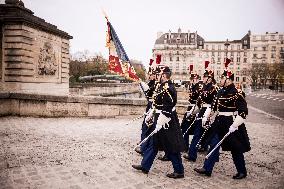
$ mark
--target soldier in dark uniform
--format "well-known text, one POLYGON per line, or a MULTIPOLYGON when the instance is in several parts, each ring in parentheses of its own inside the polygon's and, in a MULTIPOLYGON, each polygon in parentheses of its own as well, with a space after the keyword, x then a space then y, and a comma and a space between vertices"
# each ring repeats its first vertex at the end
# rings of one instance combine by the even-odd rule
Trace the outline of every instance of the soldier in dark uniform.
MULTIPOLYGON (((145 121, 146 115, 148 111, 149 111, 152 106, 153 99, 152 98, 155 90, 156 84, 156 76, 155 69, 150 63, 150 66, 148 72, 149 77, 149 81, 147 84, 143 82, 141 82, 141 84, 145 92, 145 96, 146 96, 148 102, 147 104, 145 116, 143 120, 142 126, 141 129, 141 142, 146 136, 146 132, 147 134, 148 127, 145 121)), ((144 144, 139 148, 135 148, 135 151, 140 154, 142 154, 146 145, 144 144)))
POLYGON ((193 72, 193 65, 191 65, 190 68, 190 74, 191 72, 190 79, 189 98, 189 105, 187 109, 187 111, 184 115, 181 125, 182 132, 185 143, 186 149, 187 152, 189 145, 189 135, 193 135, 193 134, 195 127, 194 120, 195 122, 195 117, 196 115, 191 112, 194 107, 199 96, 202 91, 203 85, 199 84, 199 75, 193 72))
MULTIPOLYGON (((233 179, 244 179, 247 175, 247 171, 245 166, 245 162, 243 153, 250 150, 250 144, 248 135, 245 127, 244 122, 248 113, 247 105, 243 91, 238 91, 233 83, 234 79, 232 72, 227 69, 222 73, 221 79, 221 86, 223 87, 219 92, 214 101, 211 108, 212 110, 211 114, 213 117, 216 116, 215 120, 211 126, 214 131, 212 136, 210 142, 211 149, 215 147, 218 142, 229 132, 230 133, 227 137, 223 142, 221 146, 224 151, 231 151, 233 161, 237 170, 237 174, 233 176, 233 179)), ((208 159, 206 159, 202 168, 200 169, 193 169, 197 172, 202 175, 211 176, 212 171, 215 163, 219 156, 219 147, 211 155, 208 159)))
POLYGON ((158 152, 159 151, 164 151, 172 163, 174 169, 174 173, 167 174, 168 177, 173 178, 184 178, 184 169, 180 152, 185 150, 184 143, 176 112, 174 111, 177 100, 177 93, 173 84, 170 79, 171 73, 169 67, 160 65, 158 69, 160 69, 159 76, 160 85, 154 95, 153 107, 152 110, 146 118, 146 122, 153 118, 154 124, 150 127, 148 131, 155 134, 150 137, 144 152, 142 161, 140 165, 132 165, 133 168, 140 170, 147 175, 158 152))
MULTIPOLYGON (((197 154, 198 150, 197 145, 204 131, 202 119, 204 119, 209 116, 208 111, 215 96, 217 92, 216 86, 214 84, 214 74, 212 70, 208 70, 207 68, 209 63, 208 61, 205 61, 205 71, 203 75, 203 79, 204 85, 203 89, 200 95, 197 100, 197 105, 192 112, 194 114, 198 113, 196 120, 194 124, 196 124, 194 132, 194 135, 190 145, 189 148, 188 154, 185 154, 183 157, 189 161, 195 162, 197 158, 197 154)), ((203 143, 202 146, 206 146, 203 143)))

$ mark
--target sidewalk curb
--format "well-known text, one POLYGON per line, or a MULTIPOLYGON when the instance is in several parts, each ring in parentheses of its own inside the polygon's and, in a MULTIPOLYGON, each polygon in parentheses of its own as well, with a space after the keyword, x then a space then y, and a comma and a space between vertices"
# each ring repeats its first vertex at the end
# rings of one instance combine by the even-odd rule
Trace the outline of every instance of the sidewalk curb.
POLYGON ((250 105, 248 105, 248 108, 252 109, 260 113, 262 113, 266 115, 274 118, 279 120, 284 121, 284 119, 283 119, 279 117, 264 111, 254 107, 250 105))

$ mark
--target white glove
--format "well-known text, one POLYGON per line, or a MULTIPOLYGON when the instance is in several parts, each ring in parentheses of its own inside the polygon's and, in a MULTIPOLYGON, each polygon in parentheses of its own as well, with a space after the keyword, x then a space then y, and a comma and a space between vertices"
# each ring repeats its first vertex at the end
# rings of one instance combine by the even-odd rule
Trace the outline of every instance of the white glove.
POLYGON ((157 133, 160 129, 161 131, 161 128, 164 126, 160 125, 157 124, 155 130, 154 129, 153 133, 157 133))
POLYGON ((235 119, 232 125, 230 126, 229 131, 231 133, 237 130, 238 130, 238 126, 244 123, 245 119, 244 119, 240 116, 238 115, 235 119))
POLYGON ((241 116, 237 115, 232 125, 232 126, 237 127, 245 122, 245 118, 244 120, 241 116))
POLYGON ((165 115, 161 113, 158 118, 156 126, 157 125, 162 125, 160 126, 165 127, 165 125, 169 123, 171 119, 171 118, 166 117, 165 115))
POLYGON ((154 109, 150 109, 146 114, 146 116, 145 121, 148 122, 153 118, 154 114, 154 109))
POLYGON ((237 130, 238 130, 238 127, 234 127, 232 124, 229 129, 229 132, 232 133, 237 130))
POLYGON ((208 118, 207 117, 203 117, 202 120, 202 127, 204 128, 206 121, 207 123, 208 118))
POLYGON ((149 89, 148 83, 147 85, 145 82, 141 82, 141 85, 144 90, 144 91, 148 91, 149 89))
POLYGON ((200 112, 200 110, 198 106, 196 104, 192 109, 192 114, 196 114, 200 112))
POLYGON ((190 117, 192 114, 193 108, 189 111, 187 111, 186 116, 186 118, 190 117))
POLYGON ((211 112, 211 108, 209 107, 207 107, 206 110, 203 115, 202 122, 202 127, 204 127, 205 123, 206 123, 211 112))

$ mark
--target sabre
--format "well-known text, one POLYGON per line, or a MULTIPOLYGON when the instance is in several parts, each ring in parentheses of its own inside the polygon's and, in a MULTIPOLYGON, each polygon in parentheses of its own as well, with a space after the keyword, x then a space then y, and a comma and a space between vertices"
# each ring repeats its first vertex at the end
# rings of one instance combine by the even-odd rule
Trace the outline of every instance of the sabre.
POLYGON ((209 126, 210 128, 209 124, 207 124, 205 129, 203 133, 196 146, 196 148, 200 148, 201 146, 201 144, 200 144, 208 130, 209 130, 209 126))
POLYGON ((139 147, 144 143, 152 136, 156 133, 156 130, 153 131, 153 132, 148 135, 150 136, 148 136, 139 143, 133 150, 134 150, 138 147, 139 147))
POLYGON ((213 148, 209 154, 206 154, 208 155, 204 158, 208 159, 211 155, 222 143, 226 138, 227 137, 230 135, 230 132, 228 132, 217 145, 213 148))
POLYGON ((184 137, 186 133, 187 133, 194 123, 196 118, 196 116, 195 116, 193 121, 189 127, 183 135, 183 137, 184 137))
POLYGON ((145 114, 144 114, 140 116, 136 118, 135 118, 127 123, 125 124, 128 125, 133 122, 144 117, 145 114))
POLYGON ((197 148, 199 149, 201 146, 201 144, 200 144, 208 130, 209 130, 210 126, 210 121, 208 120, 205 125, 205 129, 197 144, 196 147, 197 148))

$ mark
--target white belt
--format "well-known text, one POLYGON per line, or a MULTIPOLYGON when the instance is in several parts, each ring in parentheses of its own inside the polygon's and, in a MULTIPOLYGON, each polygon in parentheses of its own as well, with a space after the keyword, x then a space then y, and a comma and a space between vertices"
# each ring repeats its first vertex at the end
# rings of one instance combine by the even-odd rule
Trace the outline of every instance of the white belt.
POLYGON ((238 114, 238 112, 236 111, 234 112, 219 112, 218 115, 221 116, 219 115, 224 116, 234 116, 238 114))
POLYGON ((211 105, 209 104, 202 104, 202 107, 211 107, 211 105))
MULTIPOLYGON (((168 112, 156 109, 155 113, 156 112, 157 113, 161 113, 165 112, 166 113, 171 113, 169 112, 168 112)), ((176 109, 174 106, 172 109, 172 111, 173 113, 176 109)))

